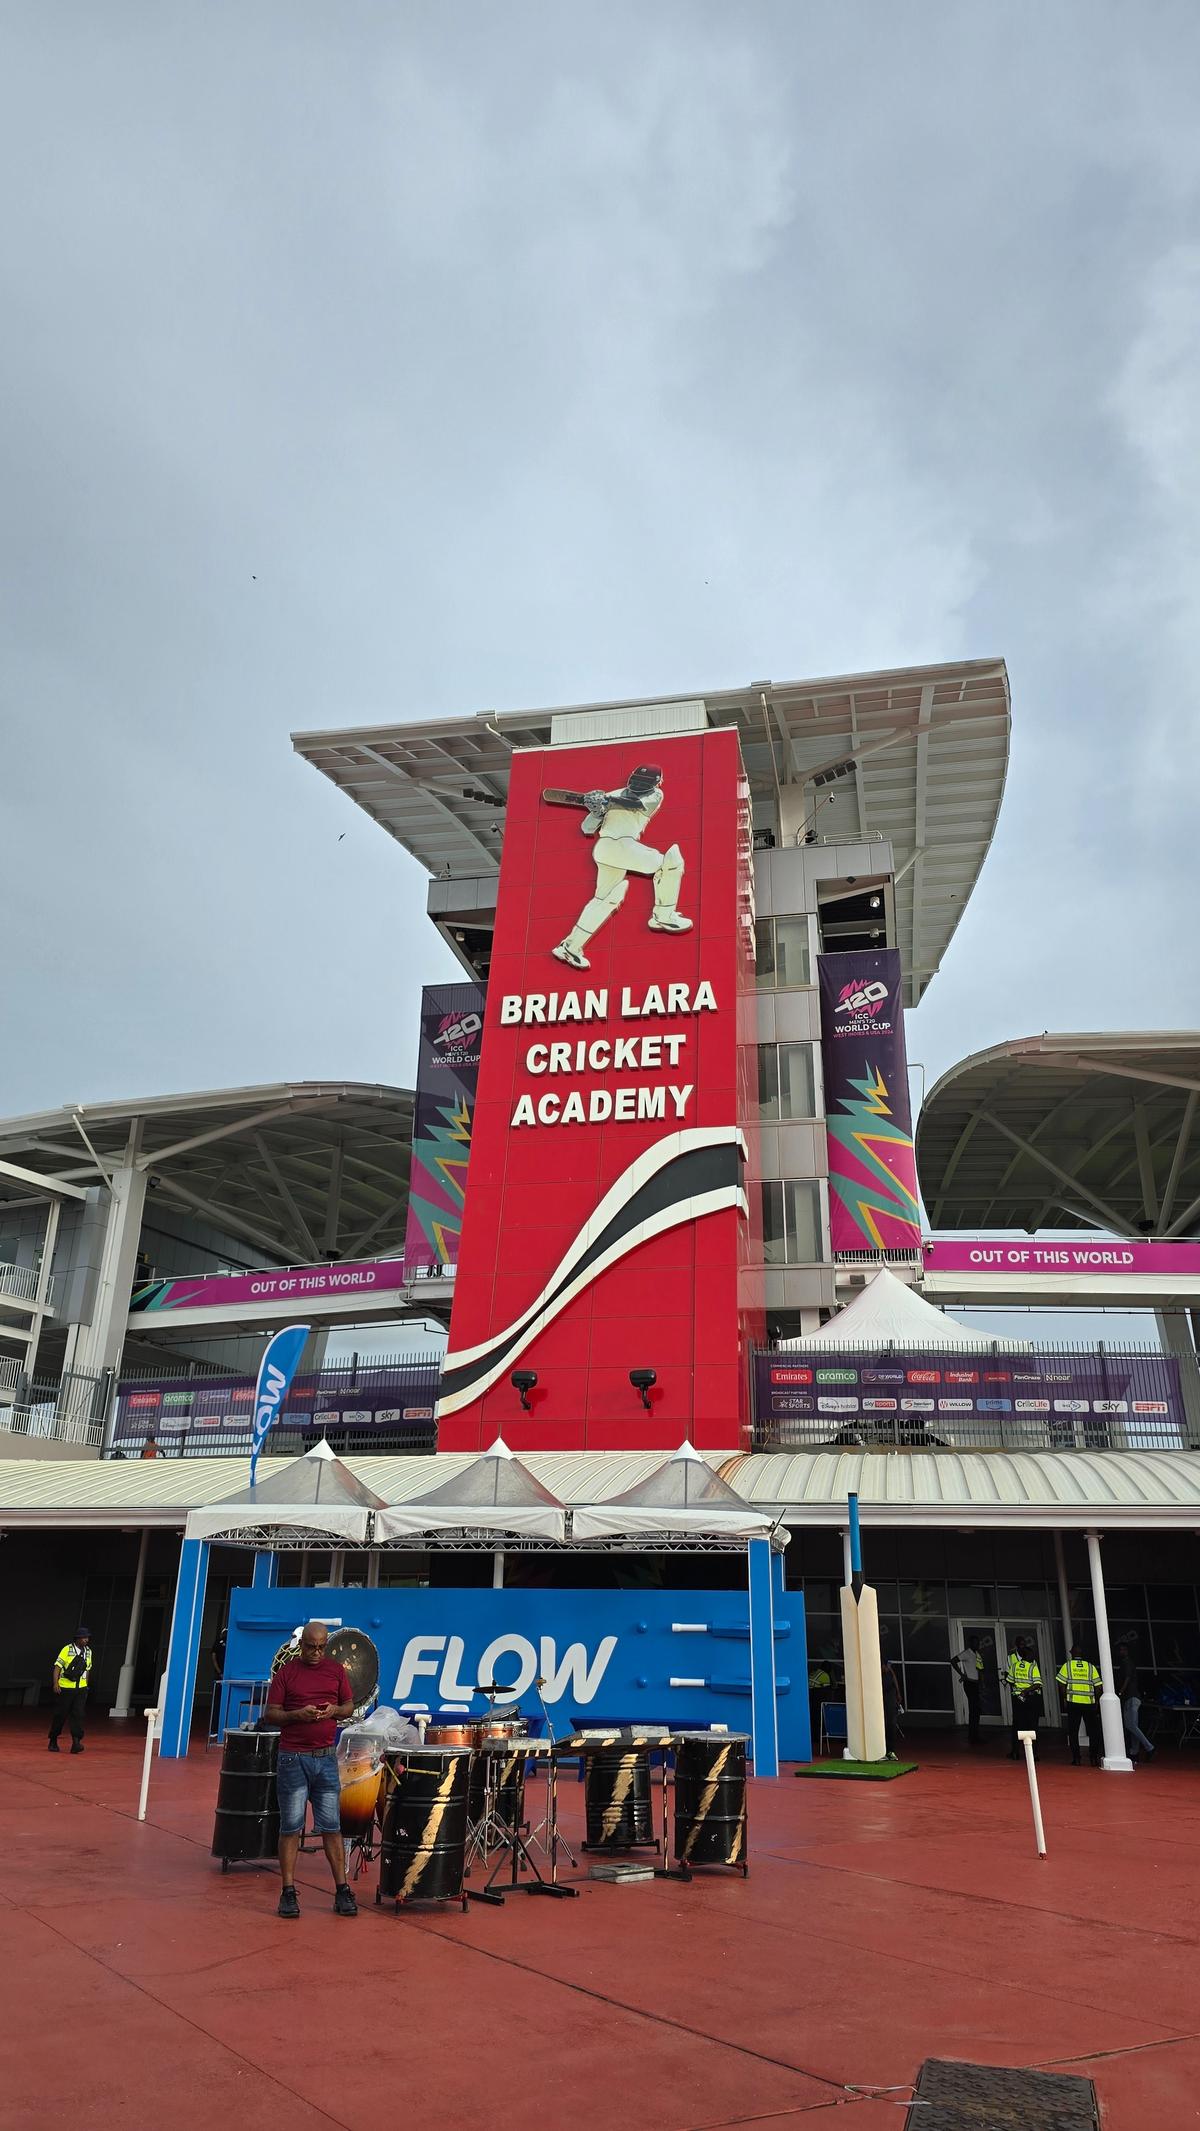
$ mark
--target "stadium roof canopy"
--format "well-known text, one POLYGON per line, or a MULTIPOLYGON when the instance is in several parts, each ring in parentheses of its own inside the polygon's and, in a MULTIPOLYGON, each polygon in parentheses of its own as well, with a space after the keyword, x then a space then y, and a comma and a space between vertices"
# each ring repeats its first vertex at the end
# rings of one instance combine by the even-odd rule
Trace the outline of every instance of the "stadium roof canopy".
POLYGON ((300 1263, 384 1253, 402 1246, 406 1218, 413 1100, 411 1091, 375 1084, 299 1082, 116 1102, 72 1105, 0 1122, 0 1208, 48 1194, 72 1197, 107 1180, 113 1168, 131 1159, 149 1173, 149 1189, 263 1250, 273 1260, 300 1263))
MULTIPOLYGON (((896 929, 911 1004, 915 1004, 938 967, 987 855, 1001 802, 1008 760, 1009 690, 1004 662, 995 659, 784 683, 757 680, 745 686, 655 700, 674 703, 703 702, 711 724, 737 726, 754 798, 770 799, 788 786, 803 787, 818 770, 847 765, 847 774, 821 790, 819 802, 803 811, 826 840, 887 837, 894 856, 896 929)), ((497 872, 511 752, 549 745, 556 717, 639 707, 633 701, 500 713, 292 735, 296 751, 334 782, 435 876, 472 877, 497 872)))
MULTIPOLYGON (((793 1526, 844 1527, 848 1492, 857 1492, 865 1521, 872 1525, 1086 1529, 1200 1527, 1200 1459, 1191 1451, 991 1453, 812 1450, 755 1454, 707 1453, 706 1460, 745 1503, 793 1526)), ((232 1475, 228 1458, 158 1459, 149 1461, 79 1460, 11 1460, 1 1466, 0 1529, 30 1526, 182 1529, 189 1511, 228 1500, 232 1475)), ((662 1452, 527 1453, 533 1476, 563 1504, 607 1502, 662 1467, 662 1452)), ((379 1498, 400 1504, 470 1467, 474 1453, 416 1457, 347 1457, 341 1462, 379 1498)))
POLYGON ((1060 1034, 1016 1039, 965 1059, 940 1078, 925 1099, 916 1138, 918 1172, 925 1205, 933 1230, 1037 1230, 1076 1222, 1120 1236, 1190 1237, 1200 1232, 1200 1031, 1155 1031, 1118 1034, 1060 1034))

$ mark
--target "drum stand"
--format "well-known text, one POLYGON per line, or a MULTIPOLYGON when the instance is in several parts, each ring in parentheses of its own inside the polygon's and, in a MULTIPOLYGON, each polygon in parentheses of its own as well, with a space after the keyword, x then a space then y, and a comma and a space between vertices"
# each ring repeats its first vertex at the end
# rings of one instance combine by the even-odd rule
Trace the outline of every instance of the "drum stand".
MULTIPOLYGON (((478 1825, 486 1842, 489 1826, 494 1833, 497 1855, 482 1889, 467 1889, 469 1899, 501 1907, 507 1894, 514 1891, 557 1898, 577 1898, 579 1889, 558 1880, 558 1852, 560 1845, 557 1823, 557 1758, 552 1751, 549 1759, 547 1811, 541 1826, 548 1828, 548 1844, 544 1841, 539 1845, 550 1861, 550 1877, 546 1877, 539 1868, 520 1826, 506 1824, 493 1815, 489 1804, 485 1804, 485 1818, 478 1825), (509 1879, 502 1885, 497 1884, 504 1870, 506 1851, 509 1859, 509 1879), (522 1863, 530 1875, 527 1880, 519 1877, 522 1863)), ((488 1777, 489 1797, 491 1789, 491 1772, 489 1768, 488 1777)))
POLYGON ((668 1766, 669 1750, 664 1750, 662 1768, 662 1862, 654 1867, 655 1876, 690 1883, 693 1878, 692 1869, 681 1859, 673 1865, 671 1859, 671 1845, 668 1776, 668 1766))

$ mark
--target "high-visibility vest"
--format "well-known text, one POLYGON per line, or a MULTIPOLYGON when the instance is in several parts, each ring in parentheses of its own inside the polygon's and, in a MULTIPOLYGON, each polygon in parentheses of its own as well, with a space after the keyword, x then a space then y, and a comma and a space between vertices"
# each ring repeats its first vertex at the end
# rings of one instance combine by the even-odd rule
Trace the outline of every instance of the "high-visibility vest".
POLYGON ((810 1690, 831 1686, 832 1682, 830 1673, 822 1668, 810 1671, 808 1681, 810 1690))
POLYGON ((90 1644, 84 1650, 74 1645, 67 1645, 60 1650, 55 1661, 59 1669, 59 1682, 62 1687, 72 1689, 87 1687, 93 1656, 90 1644))
POLYGON ((1058 1684, 1065 1686, 1067 1703, 1091 1706, 1097 1699, 1103 1685, 1102 1676, 1098 1668, 1086 1659, 1066 1661, 1056 1675, 1058 1684))
POLYGON ((1007 1676, 1007 1682, 1010 1688, 1019 1693, 1027 1691, 1031 1686, 1041 1686, 1040 1670, 1036 1661, 1026 1660, 1014 1655, 1009 1658, 1007 1676))

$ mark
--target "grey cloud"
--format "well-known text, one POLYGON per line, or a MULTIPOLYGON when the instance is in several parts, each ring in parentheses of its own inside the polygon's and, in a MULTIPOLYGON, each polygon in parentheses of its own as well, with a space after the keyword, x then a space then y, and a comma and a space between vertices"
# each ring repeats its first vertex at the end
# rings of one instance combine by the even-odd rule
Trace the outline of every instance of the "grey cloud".
POLYGON ((13 11, 0 123, 6 194, 0 392, 6 1009, 0 1107, 290 1075, 406 1076, 413 1069, 417 988, 449 967, 423 920, 420 871, 288 752, 290 729, 1003 652, 1014 691, 1014 766, 994 855, 911 1038, 932 1074, 966 1051, 1028 1028, 1194 1022, 1198 955, 1190 912, 1195 799, 1197 146, 1193 107, 1200 29, 1192 6, 1023 8, 712 6, 263 5, 153 10, 116 1, 13 11))

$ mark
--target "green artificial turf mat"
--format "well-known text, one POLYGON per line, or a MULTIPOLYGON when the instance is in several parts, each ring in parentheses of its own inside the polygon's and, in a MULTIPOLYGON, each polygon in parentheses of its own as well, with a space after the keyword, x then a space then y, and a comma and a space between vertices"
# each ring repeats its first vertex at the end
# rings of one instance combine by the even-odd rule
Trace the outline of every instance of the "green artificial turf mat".
POLYGON ((915 1771, 918 1764, 904 1761, 865 1762, 842 1759, 836 1760, 830 1759, 799 1766, 792 1772, 798 1777, 828 1778, 873 1781, 885 1781, 915 1771))

